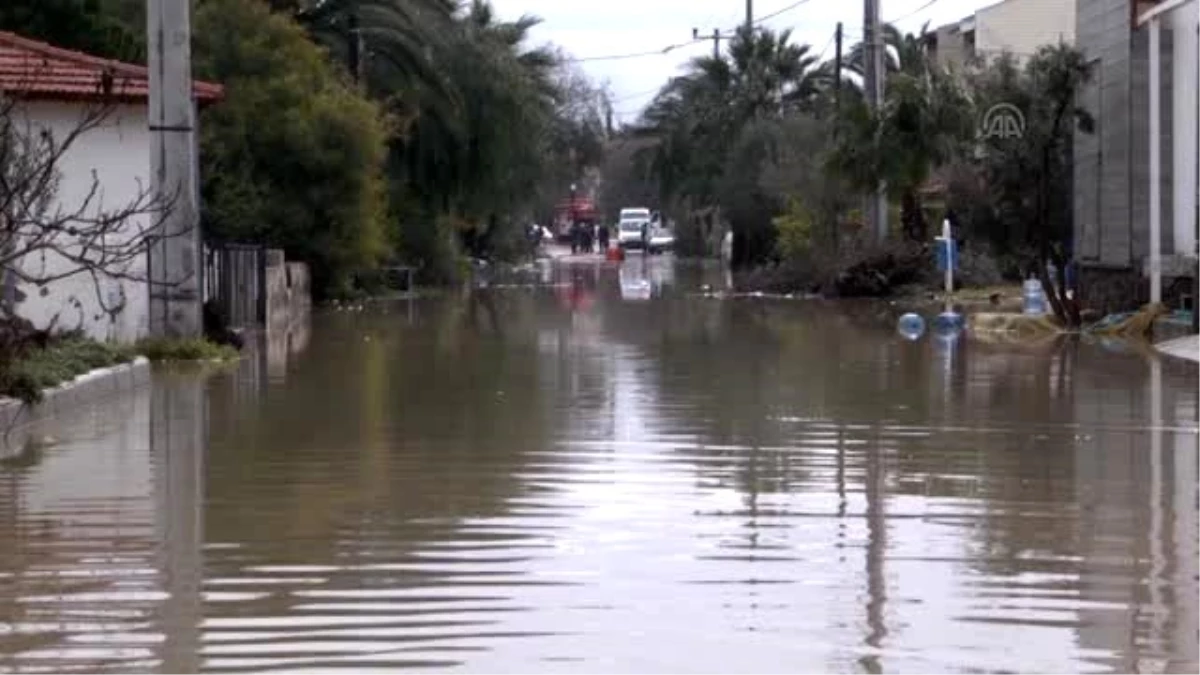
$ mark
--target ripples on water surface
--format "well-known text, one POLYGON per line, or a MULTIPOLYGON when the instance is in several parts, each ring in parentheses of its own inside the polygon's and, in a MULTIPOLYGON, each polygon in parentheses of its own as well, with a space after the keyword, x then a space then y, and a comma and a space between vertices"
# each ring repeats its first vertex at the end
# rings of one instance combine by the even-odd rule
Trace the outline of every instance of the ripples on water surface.
POLYGON ((901 342, 872 310, 845 311, 816 303, 702 299, 671 290, 701 283, 663 260, 644 272, 638 263, 622 272, 582 270, 578 283, 596 294, 589 299, 560 284, 315 316, 310 330, 274 339, 235 373, 210 377, 159 374, 152 388, 104 401, 46 430, 53 442, 0 464, 0 672, 381 669, 591 672, 1196 671, 1197 660, 1197 368, 1094 345, 1054 344, 1031 348, 901 342))

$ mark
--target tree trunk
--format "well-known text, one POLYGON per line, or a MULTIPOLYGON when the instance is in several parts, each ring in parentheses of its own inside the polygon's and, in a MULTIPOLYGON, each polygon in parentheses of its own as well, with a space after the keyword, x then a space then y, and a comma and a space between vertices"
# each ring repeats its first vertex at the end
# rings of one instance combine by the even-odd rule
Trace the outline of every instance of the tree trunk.
MULTIPOLYGON (((1035 220, 1038 264, 1037 275, 1041 282, 1047 299, 1057 318, 1067 326, 1076 329, 1080 324, 1078 308, 1068 313, 1065 283, 1058 285, 1051 280, 1047 268, 1047 263, 1051 261, 1050 234, 1050 222, 1051 218, 1048 193, 1053 189, 1051 174, 1051 164, 1056 142, 1068 109, 1069 100, 1064 99, 1058 102, 1053 119, 1050 132, 1042 149, 1041 167, 1036 198, 1036 216, 1035 220)), ((1065 281, 1065 273, 1063 264, 1058 264, 1059 278, 1065 281)))
POLYGON ((901 206, 901 220, 906 238, 915 242, 922 242, 926 240, 928 235, 928 228, 921 205, 919 196, 914 189, 906 189, 902 195, 901 206))

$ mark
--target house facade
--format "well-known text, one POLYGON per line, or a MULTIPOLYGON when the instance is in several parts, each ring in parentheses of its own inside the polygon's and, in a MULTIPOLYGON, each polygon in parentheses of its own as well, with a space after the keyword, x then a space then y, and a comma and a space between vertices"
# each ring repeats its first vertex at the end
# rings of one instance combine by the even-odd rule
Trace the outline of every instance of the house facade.
POLYGON ((1026 58, 1044 44, 1075 43, 1076 23, 1076 0, 1005 0, 978 10, 975 14, 961 20, 932 29, 925 38, 930 53, 939 64, 949 68, 961 68, 977 57, 994 58, 1005 53, 1012 54, 1019 59, 1026 58))
POLYGON ((1006 0, 979 10, 974 14, 975 41, 975 52, 989 58, 1007 52, 1020 58, 1032 55, 1042 46, 1062 43, 1074 45, 1076 33, 1076 0, 1006 0))
MULTIPOLYGON (((148 123, 148 75, 145 67, 97 58, 0 31, 0 98, 7 102, 1 107, 14 133, 24 140, 45 139, 59 147, 49 199, 35 218, 0 213, 0 223, 26 222, 19 232, 0 235, 10 247, 26 254, 9 262, 4 277, 4 299, 15 313, 41 328, 80 329, 93 339, 130 343, 149 334, 150 297, 148 254, 140 243, 161 217, 162 206, 148 198, 151 170, 150 133, 148 123), (79 233, 104 231, 103 244, 88 246, 79 233), (131 215, 109 225, 96 225, 126 211, 131 215), (54 223, 53 231, 28 224, 31 220, 54 223), (29 246, 33 237, 45 238, 46 246, 29 246), (77 258, 87 252, 94 264, 81 264, 77 258), (146 208, 132 208, 140 202, 146 208)), ((220 86, 197 82, 192 88, 198 105, 218 101, 222 94, 220 86)))
POLYGON ((1162 255, 1162 301, 1177 307, 1191 291, 1196 276, 1197 132, 1197 93, 1199 2, 1190 0, 1164 20, 1158 57, 1160 109, 1157 169, 1152 169, 1150 100, 1151 62, 1149 30, 1136 19, 1157 3, 1134 0, 1078 0, 1077 44, 1092 64, 1095 75, 1080 103, 1096 117, 1094 134, 1077 133, 1074 148, 1074 251, 1080 294, 1084 304, 1106 312, 1133 308, 1151 298, 1148 266, 1151 252, 1152 193, 1158 192, 1159 244, 1162 255), (1151 175, 1157 175, 1157 187, 1152 190, 1151 175))

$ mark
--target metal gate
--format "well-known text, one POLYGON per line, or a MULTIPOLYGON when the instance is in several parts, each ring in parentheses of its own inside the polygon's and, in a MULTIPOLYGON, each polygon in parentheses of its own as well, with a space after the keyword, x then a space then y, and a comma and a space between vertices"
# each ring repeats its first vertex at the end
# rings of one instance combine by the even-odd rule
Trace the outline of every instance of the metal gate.
POLYGON ((214 300, 231 328, 248 328, 262 325, 265 320, 266 291, 265 286, 265 250, 262 246, 223 243, 205 245, 205 301, 214 300))

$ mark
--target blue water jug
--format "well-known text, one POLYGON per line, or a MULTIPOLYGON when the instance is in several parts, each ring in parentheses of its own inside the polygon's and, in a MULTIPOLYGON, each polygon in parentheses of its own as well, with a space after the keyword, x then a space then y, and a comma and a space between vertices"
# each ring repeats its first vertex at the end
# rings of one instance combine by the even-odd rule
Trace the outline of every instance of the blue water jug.
POLYGON ((914 341, 920 338, 925 331, 925 321, 920 315, 913 313, 906 313, 898 320, 898 332, 907 340, 914 341))
POLYGON ((1045 294, 1041 282, 1032 276, 1023 283, 1023 312, 1025 315, 1038 316, 1046 314, 1047 310, 1047 303, 1045 294))

